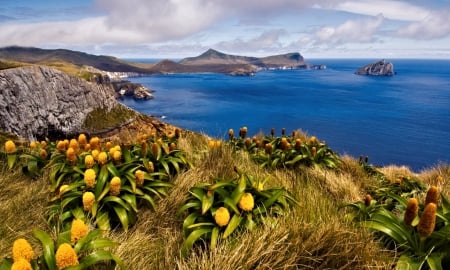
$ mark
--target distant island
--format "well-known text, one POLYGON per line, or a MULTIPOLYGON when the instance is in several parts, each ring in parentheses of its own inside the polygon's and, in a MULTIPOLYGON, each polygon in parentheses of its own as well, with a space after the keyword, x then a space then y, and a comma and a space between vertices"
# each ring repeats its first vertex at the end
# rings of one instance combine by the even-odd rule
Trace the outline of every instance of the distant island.
POLYGON ((355 73, 356 74, 361 75, 382 76, 393 76, 395 73, 393 64, 389 62, 386 62, 383 58, 383 60, 370 64, 367 65, 358 69, 355 73))

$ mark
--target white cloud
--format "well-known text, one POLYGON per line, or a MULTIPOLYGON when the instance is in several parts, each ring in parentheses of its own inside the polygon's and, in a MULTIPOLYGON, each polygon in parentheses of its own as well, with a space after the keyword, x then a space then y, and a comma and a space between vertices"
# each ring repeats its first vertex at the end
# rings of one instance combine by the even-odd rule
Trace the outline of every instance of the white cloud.
POLYGON ((333 27, 329 26, 319 29, 315 34, 316 44, 321 44, 326 43, 329 45, 335 44, 354 43, 365 43, 372 42, 376 40, 375 34, 384 21, 384 17, 381 15, 376 16, 378 17, 374 17, 357 20, 349 20, 340 25, 333 27))
POLYGON ((283 47, 283 45, 280 39, 282 36, 287 34, 285 30, 280 29, 272 30, 266 31, 262 33, 258 36, 245 40, 240 38, 229 41, 223 41, 216 44, 212 47, 231 53, 236 52, 236 53, 243 52, 253 52, 257 54, 266 52, 270 52, 277 51, 283 47))
POLYGON ((405 27, 398 29, 397 34, 401 37, 405 37, 415 39, 426 40, 437 39, 446 37, 450 35, 450 25, 449 21, 450 15, 450 11, 446 10, 447 11, 434 12, 424 19, 418 22, 411 23, 405 27))
POLYGON ((333 9, 348 12, 359 14, 374 16, 381 14, 387 19, 407 21, 420 21, 426 18, 431 13, 428 9, 413 5, 406 2, 385 0, 380 0, 376 1, 370 0, 361 0, 359 1, 345 1, 341 3, 332 6, 333 9))

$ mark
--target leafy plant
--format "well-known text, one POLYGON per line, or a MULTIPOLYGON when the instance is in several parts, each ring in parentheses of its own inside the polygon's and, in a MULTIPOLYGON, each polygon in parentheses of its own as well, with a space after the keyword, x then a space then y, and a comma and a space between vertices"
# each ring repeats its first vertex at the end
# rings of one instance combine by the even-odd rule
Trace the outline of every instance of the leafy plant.
POLYGON ((212 184, 208 183, 198 184, 190 189, 189 194, 184 204, 179 208, 179 213, 186 215, 183 224, 183 234, 185 238, 182 250, 183 255, 187 255, 194 245, 201 240, 208 241, 211 248, 215 248, 219 238, 224 239, 232 235, 237 231, 243 229, 251 230, 260 224, 265 222, 265 218, 283 215, 296 201, 291 194, 282 187, 266 189, 262 188, 264 182, 240 172, 237 178, 233 179, 215 179, 212 184))

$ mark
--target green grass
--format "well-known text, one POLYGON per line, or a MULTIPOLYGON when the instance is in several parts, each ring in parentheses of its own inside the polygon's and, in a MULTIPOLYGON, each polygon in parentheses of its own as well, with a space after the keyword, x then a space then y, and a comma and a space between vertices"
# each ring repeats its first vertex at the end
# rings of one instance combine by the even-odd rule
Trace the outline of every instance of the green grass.
MULTIPOLYGON (((178 175, 168 196, 159 200, 155 211, 144 208, 138 212, 138 222, 126 232, 122 230, 114 230, 108 233, 109 238, 121 243, 113 252, 124 261, 128 269, 289 269, 390 269, 397 261, 397 254, 391 251, 384 250, 369 232, 346 220, 345 209, 339 208, 343 204, 362 199, 368 189, 378 183, 362 169, 357 160, 346 156, 336 172, 326 169, 301 167, 294 169, 279 169, 275 170, 263 169, 252 161, 246 152, 233 152, 224 142, 219 149, 208 149, 208 138, 194 134, 186 134, 178 141, 178 146, 186 152, 193 163, 194 167, 178 175), (269 178, 266 187, 283 186, 295 195, 299 204, 283 217, 267 219, 264 225, 251 232, 245 232, 218 242, 216 249, 211 250, 201 245, 196 246, 188 257, 181 257, 180 250, 183 243, 182 228, 183 217, 176 214, 183 202, 189 189, 197 183, 210 182, 215 178, 235 178, 234 167, 261 179, 269 178)), ((11 256, 12 242, 21 236, 29 240, 37 250, 36 242, 32 242, 31 233, 33 229, 40 228, 50 232, 45 219, 49 185, 45 176, 32 180, 23 176, 19 167, 8 171, 3 161, 0 165, 0 189, 2 193, 0 200, 0 255, 11 256)), ((447 181, 450 176, 450 167, 444 164, 440 164, 416 176, 430 185, 440 174, 445 181, 439 185, 443 190, 449 190, 447 181)), ((97 124, 102 121, 94 121, 100 117, 107 117, 112 122, 121 117, 122 121, 130 117, 126 112, 118 110, 115 114, 108 115, 101 111, 93 112, 87 126, 97 124)), ((395 168, 390 168, 390 173, 395 174, 395 168)), ((403 168, 399 168, 400 173, 405 173, 403 168)))

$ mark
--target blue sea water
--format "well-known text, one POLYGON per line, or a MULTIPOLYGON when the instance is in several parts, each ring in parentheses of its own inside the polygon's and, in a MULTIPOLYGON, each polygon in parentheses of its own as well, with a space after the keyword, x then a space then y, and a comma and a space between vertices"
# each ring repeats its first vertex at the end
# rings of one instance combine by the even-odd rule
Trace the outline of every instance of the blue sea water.
POLYGON ((279 135, 282 128, 286 128, 287 132, 300 129, 327 142, 331 148, 341 154, 348 154, 355 157, 368 155, 371 163, 378 165, 406 165, 416 171, 431 167, 441 162, 450 163, 450 60, 390 60, 394 65, 397 75, 390 77, 378 77, 360 76, 353 74, 356 69, 374 61, 366 59, 312 59, 310 63, 327 65, 327 70, 284 70, 262 71, 251 77, 238 77, 213 73, 159 75, 131 78, 133 82, 140 83, 155 91, 155 99, 144 102, 126 98, 123 103, 143 113, 165 117, 165 121, 181 127, 213 136, 225 138, 229 127, 237 130, 243 126, 248 126, 250 136, 262 132, 269 134, 271 128, 275 128, 279 135))

